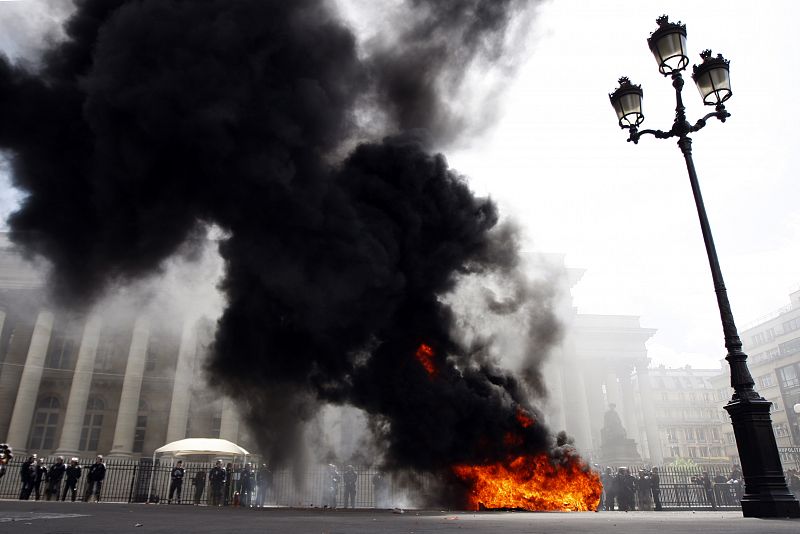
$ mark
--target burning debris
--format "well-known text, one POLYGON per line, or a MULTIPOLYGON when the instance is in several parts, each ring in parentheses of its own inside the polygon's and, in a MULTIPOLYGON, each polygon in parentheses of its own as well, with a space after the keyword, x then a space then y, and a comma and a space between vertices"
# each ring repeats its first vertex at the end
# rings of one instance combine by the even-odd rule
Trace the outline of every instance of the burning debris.
POLYGON ((559 462, 545 453, 534 456, 520 456, 492 464, 484 465, 458 465, 453 468, 454 473, 461 479, 470 484, 469 495, 470 507, 475 510, 486 509, 513 509, 547 511, 595 511, 599 505, 602 488, 598 473, 591 471, 576 456, 569 456, 559 462))
MULTIPOLYGON (((27 195, 9 221, 12 239, 28 253, 51 261, 55 296, 73 306, 87 306, 111 286, 157 272, 170 256, 196 254, 210 225, 222 230, 219 252, 227 267, 220 287, 226 299, 208 368, 211 381, 238 401, 264 453, 277 463, 295 460, 304 426, 324 403, 355 406, 367 414, 386 469, 427 471, 442 476, 448 487, 438 498, 453 506, 520 507, 528 509, 593 509, 598 484, 575 457, 555 461, 552 436, 530 399, 541 378, 535 363, 528 364, 520 377, 456 339, 454 311, 444 299, 466 275, 482 275, 522 280, 514 230, 500 221, 494 202, 474 196, 464 179, 428 148, 450 138, 464 120, 445 108, 443 92, 476 60, 500 55, 505 27, 530 3, 519 0, 410 0, 408 5, 420 14, 402 33, 401 46, 360 54, 352 31, 323 0, 76 0, 76 10, 65 25, 65 39, 47 50, 36 68, 0 57, 0 146, 10 158, 13 184, 27 195), (365 101, 381 107, 383 141, 358 143, 357 117, 365 101)), ((532 349, 529 362, 540 362, 559 330, 549 297, 541 297, 531 315, 531 335, 544 342, 532 349)), ((510 302, 496 302, 497 313, 519 308, 518 300, 535 294, 520 290, 510 302)))

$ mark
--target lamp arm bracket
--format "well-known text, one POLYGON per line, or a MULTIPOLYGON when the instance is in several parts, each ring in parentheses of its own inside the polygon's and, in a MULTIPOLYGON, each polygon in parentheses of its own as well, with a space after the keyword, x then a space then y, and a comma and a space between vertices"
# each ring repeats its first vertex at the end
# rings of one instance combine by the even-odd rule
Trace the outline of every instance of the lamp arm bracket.
POLYGON ((699 120, 691 127, 690 132, 696 132, 705 127, 707 122, 710 118, 714 117, 724 123, 731 114, 725 110, 724 106, 718 105, 716 111, 708 114, 699 120))
POLYGON ((628 142, 632 142, 637 145, 639 140, 643 135, 649 134, 659 139, 666 139, 678 135, 672 131, 666 132, 659 130, 646 129, 646 130, 639 131, 634 128, 630 128, 630 133, 629 137, 628 142))

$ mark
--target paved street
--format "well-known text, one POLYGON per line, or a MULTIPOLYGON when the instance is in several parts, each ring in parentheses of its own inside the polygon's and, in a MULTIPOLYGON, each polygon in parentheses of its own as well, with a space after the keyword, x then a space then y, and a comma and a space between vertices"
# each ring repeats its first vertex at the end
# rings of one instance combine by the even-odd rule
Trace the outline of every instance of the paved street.
POLYGON ((800 520, 766 520, 744 519, 738 513, 690 512, 655 512, 555 513, 514 513, 510 512, 478 513, 424 511, 408 511, 401 515, 390 511, 360 510, 355 511, 310 509, 304 510, 276 509, 254 510, 182 506, 66 503, 44 503, 4 501, 0 503, 0 533, 26 534, 103 533, 201 533, 251 532, 283 534, 334 534, 391 533, 417 534, 432 533, 486 533, 519 534, 544 533, 551 534, 584 532, 594 534, 627 532, 669 534, 694 533, 713 534, 785 532, 800 532, 800 520))

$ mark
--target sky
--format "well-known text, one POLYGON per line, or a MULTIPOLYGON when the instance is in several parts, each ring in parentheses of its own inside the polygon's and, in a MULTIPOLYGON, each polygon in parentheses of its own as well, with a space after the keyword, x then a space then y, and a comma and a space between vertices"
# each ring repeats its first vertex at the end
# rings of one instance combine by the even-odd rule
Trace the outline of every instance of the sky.
MULTIPOLYGON (((776 99, 798 88, 798 72, 791 68, 800 49, 793 25, 800 10, 800 2, 749 3, 737 1, 678 2, 557 0, 541 6, 527 60, 503 100, 503 118, 481 141, 447 156, 451 164, 471 177, 476 190, 491 194, 509 214, 520 220, 536 250, 565 253, 568 266, 587 269, 582 279, 573 289, 574 303, 580 313, 640 315, 642 326, 659 330, 647 345, 653 364, 715 368, 726 354, 713 285, 684 161, 675 141, 643 137, 638 145, 626 142, 627 133, 619 128, 608 97, 623 74, 643 87, 644 128, 668 130, 674 121, 675 98, 670 79, 662 77, 646 42, 661 13, 686 23, 691 64, 700 63, 699 53, 707 47, 729 59, 733 97, 725 104, 732 116, 724 125, 715 120, 692 136, 695 163, 737 326, 742 327, 789 303, 788 294, 800 288, 800 222, 797 139, 798 107, 789 100, 776 99)), ((683 97, 690 123, 714 109, 705 106, 687 72, 683 97)))
MULTIPOLYGON (((797 206, 800 159, 795 148, 800 108, 789 100, 776 100, 800 85, 794 64, 800 43, 793 35, 800 3, 784 0, 758 4, 733 0, 703 2, 639 0, 600 1, 558 0, 542 2, 523 54, 522 63, 500 98, 497 122, 480 136, 446 152, 450 164, 464 174, 478 193, 492 195, 504 212, 522 224, 531 249, 564 255, 568 266, 587 270, 572 292, 578 313, 639 315, 643 327, 658 329, 647 348, 654 364, 715 368, 726 353, 711 278, 684 162, 675 141, 644 137, 637 146, 627 142, 607 97, 622 75, 643 87, 644 128, 670 129, 674 116, 674 93, 669 79, 661 76, 645 42, 661 13, 686 23, 692 63, 700 63, 699 53, 707 47, 731 60, 732 97, 726 105, 732 116, 725 124, 714 121, 693 136, 695 162, 732 306, 740 330, 763 315, 788 304, 788 294, 800 288, 800 210, 797 206)), ((46 38, 32 35, 59 17, 61 0, 0 1, 0 24, 9 25, 9 7, 15 5, 14 32, 0 31, 0 50, 16 55, 23 37, 30 43, 43 43, 46 38)), ((690 123, 708 112, 687 72, 684 98, 690 123)), ((3 220, 20 198, 0 166, 0 216, 3 220)))

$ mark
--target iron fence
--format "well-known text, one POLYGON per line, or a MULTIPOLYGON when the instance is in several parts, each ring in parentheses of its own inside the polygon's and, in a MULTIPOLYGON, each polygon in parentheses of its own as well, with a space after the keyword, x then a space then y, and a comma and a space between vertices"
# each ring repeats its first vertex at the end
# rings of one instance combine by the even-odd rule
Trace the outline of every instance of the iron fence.
MULTIPOLYGON (((659 468, 660 484, 660 501, 664 510, 739 509, 743 488, 741 483, 729 482, 732 469, 731 465, 705 465, 694 467, 663 466, 659 468), (706 471, 713 482, 710 495, 698 480, 706 471)), ((312 467, 299 475, 291 470, 277 470, 272 475, 272 483, 263 496, 258 494, 264 488, 255 483, 249 496, 243 492, 239 471, 241 464, 233 464, 233 474, 224 489, 223 499, 228 504, 233 504, 235 492, 240 492, 239 499, 245 504, 262 503, 267 506, 318 507, 325 504, 325 494, 329 486, 327 466, 312 467)), ((152 502, 167 502, 174 459, 156 460, 155 465, 150 458, 137 459, 105 459, 106 473, 100 499, 109 502, 146 502, 148 498, 152 502)), ((355 497, 355 508, 373 508, 410 507, 413 503, 404 484, 397 478, 386 474, 383 478, 384 485, 376 485, 378 470, 372 467, 356 467, 358 475, 355 497)), ((214 465, 210 462, 183 461, 185 471, 180 504, 209 504, 212 496, 207 474, 214 465)), ((17 456, 8 464, 5 477, 0 478, 0 499, 18 499, 21 487, 20 469, 24 459, 17 456)), ((85 458, 80 460, 83 470, 77 488, 77 498, 83 501, 87 487, 86 476, 94 458, 85 458)), ((341 508, 344 504, 344 484, 339 483, 335 504, 341 508)), ((433 484, 433 480, 423 476, 416 479, 424 487, 433 484)), ((54 457, 44 458, 44 465, 49 468, 55 461, 54 457)), ((42 481, 40 491, 41 499, 45 498, 46 482, 42 481)), ((629 471, 636 476, 639 466, 631 466, 629 471)), ((64 483, 63 479, 58 492, 63 492, 64 483)), ((50 497, 61 499, 61 494, 50 497)))

